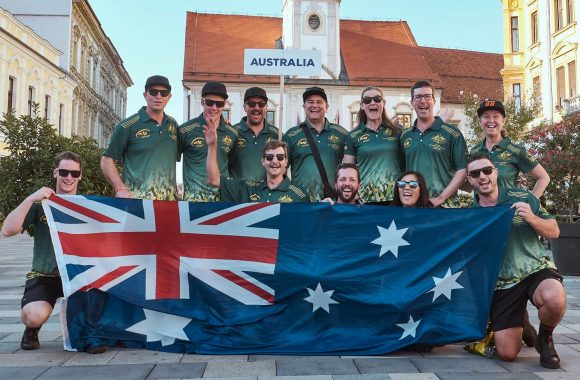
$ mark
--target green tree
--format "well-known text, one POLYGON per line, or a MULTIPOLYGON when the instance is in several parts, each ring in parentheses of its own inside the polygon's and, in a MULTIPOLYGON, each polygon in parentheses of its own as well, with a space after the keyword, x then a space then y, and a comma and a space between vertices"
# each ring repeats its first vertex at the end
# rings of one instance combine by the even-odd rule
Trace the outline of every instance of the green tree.
MULTIPOLYGON (((507 99, 503 102, 506 113, 506 116, 504 128, 508 135, 513 141, 518 142, 524 141, 528 132, 528 124, 535 119, 539 109, 539 104, 534 100, 526 102, 522 100, 518 108, 516 99, 512 96, 507 99)), ((483 137, 483 130, 479 122, 479 118, 477 114, 477 110, 480 104, 484 99, 480 99, 478 95, 470 93, 462 94, 460 98, 463 104, 466 118, 466 122, 470 127, 476 137, 473 139, 468 139, 468 144, 472 146, 483 137)))
POLYGON ((73 151, 81 156, 83 160, 83 178, 79 185, 79 193, 86 194, 112 195, 112 190, 101 173, 99 165, 102 150, 94 139, 85 137, 74 136, 70 138, 58 135, 52 125, 44 118, 38 116, 36 104, 33 116, 24 115, 17 117, 12 110, 4 114, 0 124, 0 134, 4 134, 4 140, 9 155, 0 159, 0 221, 26 197, 42 186, 54 188, 54 179, 52 173, 54 156, 58 153, 67 150, 73 151))

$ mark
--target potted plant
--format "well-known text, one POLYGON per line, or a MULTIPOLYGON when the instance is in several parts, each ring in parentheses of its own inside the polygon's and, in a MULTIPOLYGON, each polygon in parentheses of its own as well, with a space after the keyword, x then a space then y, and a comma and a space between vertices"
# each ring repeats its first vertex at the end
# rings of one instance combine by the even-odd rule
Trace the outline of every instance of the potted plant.
POLYGON ((576 113, 556 123, 540 125, 533 129, 528 136, 529 152, 538 159, 549 174, 551 179, 545 193, 548 208, 558 219, 561 236, 557 239, 550 239, 554 261, 562 274, 573 275, 580 275, 580 217, 579 213, 580 191, 580 114, 576 113))

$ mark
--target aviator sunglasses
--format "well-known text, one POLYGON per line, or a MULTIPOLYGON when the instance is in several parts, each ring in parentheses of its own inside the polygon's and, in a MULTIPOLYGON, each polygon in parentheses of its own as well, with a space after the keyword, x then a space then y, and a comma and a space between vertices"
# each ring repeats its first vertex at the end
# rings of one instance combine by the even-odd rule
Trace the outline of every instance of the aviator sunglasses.
POLYGON ((162 97, 166 97, 170 94, 170 90, 166 90, 154 89, 151 88, 147 90, 150 95, 154 97, 158 95, 159 93, 161 96, 162 97))
POLYGON ((264 108, 266 106, 266 102, 262 101, 257 101, 259 102, 253 101, 248 101, 246 103, 248 107, 253 108, 257 105, 260 107, 258 108, 264 108))
POLYGON ((279 162, 285 160, 286 156, 285 154, 264 154, 263 158, 264 157, 267 161, 272 161, 275 156, 279 162))
POLYGON ((493 167, 492 166, 488 166, 480 169, 478 169, 472 170, 468 172, 469 177, 474 178, 478 178, 480 177, 480 173, 482 172, 486 175, 490 175, 493 171, 493 167))
POLYGON ((397 181, 397 186, 402 189, 406 187, 406 185, 408 185, 413 189, 417 188, 419 184, 418 183, 417 181, 397 181))
POLYGON ((363 103, 368 105, 369 104, 373 101, 378 104, 379 103, 381 103, 383 99, 382 98, 380 95, 376 95, 378 96, 370 97, 363 97, 362 101, 363 103))
POLYGON ((211 107, 215 104, 217 108, 223 108, 225 105, 225 101, 219 101, 208 99, 203 98, 204 104, 209 107, 211 107))
POLYGON ((73 170, 61 169, 57 169, 58 171, 59 176, 63 177, 67 177, 69 174, 74 178, 79 178, 81 174, 81 171, 79 170, 73 170))

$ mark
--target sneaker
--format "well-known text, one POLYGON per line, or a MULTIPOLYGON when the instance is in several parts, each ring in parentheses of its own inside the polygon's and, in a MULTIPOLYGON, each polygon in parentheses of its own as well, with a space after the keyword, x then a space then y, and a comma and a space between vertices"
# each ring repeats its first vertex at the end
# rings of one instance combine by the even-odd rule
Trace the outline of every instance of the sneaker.
POLYGON ((540 355, 540 362, 541 366, 551 369, 556 369, 560 368, 560 359, 554 347, 552 334, 544 333, 540 328, 540 333, 538 336, 537 342, 535 347, 537 351, 540 355))
POLYGON ((38 349, 40 346, 38 335, 40 328, 30 328, 26 327, 22 337, 21 344, 21 348, 24 350, 31 350, 38 349))
POLYGON ((93 345, 95 346, 90 346, 90 347, 86 349, 86 352, 90 354, 99 354, 103 353, 107 351, 107 346, 103 345, 93 345))
POLYGON ((527 347, 535 347, 536 345, 537 340, 538 336, 537 332, 533 325, 530 324, 528 312, 526 309, 524 316, 524 325, 523 329, 522 338, 523 341, 527 347))

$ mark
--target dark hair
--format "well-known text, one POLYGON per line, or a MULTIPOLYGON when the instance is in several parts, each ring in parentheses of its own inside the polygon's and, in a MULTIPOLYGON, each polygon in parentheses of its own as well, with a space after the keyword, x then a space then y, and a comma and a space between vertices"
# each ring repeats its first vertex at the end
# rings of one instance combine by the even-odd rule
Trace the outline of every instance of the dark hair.
POLYGON ((353 163, 342 163, 338 165, 335 171, 335 182, 337 182, 338 178, 339 171, 342 169, 349 169, 347 168, 354 169, 357 173, 357 178, 360 183, 360 174, 359 169, 357 165, 353 163))
MULTIPOLYGON (((369 86, 364 88, 361 94, 361 106, 359 110, 357 115, 357 119, 359 123, 367 123, 367 116, 362 106, 362 100, 364 96, 365 92, 372 90, 377 90, 381 95, 384 99, 383 91, 379 88, 374 86, 369 86)), ((381 125, 385 126, 391 130, 395 136, 399 134, 399 128, 393 124, 391 120, 388 117, 386 113, 386 109, 383 105, 383 110, 381 116, 381 125)))
POLYGON ((433 95, 434 96, 435 95, 435 91, 434 87, 431 82, 425 80, 421 80, 421 81, 416 82, 411 89, 411 99, 413 98, 414 94, 414 90, 417 89, 425 87, 428 87, 432 89, 433 95))
POLYGON ((287 157, 288 155, 288 150, 287 145, 285 142, 278 140, 271 140, 265 144, 263 151, 263 155, 264 154, 269 150, 273 150, 281 147, 283 148, 286 155, 287 157))
MULTIPOLYGON (((433 205, 429 199, 429 195, 427 187, 426 182, 422 174, 416 171, 406 171, 399 175, 399 177, 395 180, 399 181, 407 175, 413 175, 416 177, 419 184, 419 191, 420 189, 419 197, 415 206, 423 208, 432 208, 433 205)), ((391 206, 403 206, 399 194, 399 190, 396 181, 393 191, 393 201, 391 202, 391 206)))
POLYGON ((468 156, 466 168, 471 163, 478 160, 484 159, 488 160, 495 168, 495 164, 492 159, 490 155, 484 151, 479 151, 474 153, 473 153, 468 156))
POLYGON ((58 168, 62 160, 70 160, 78 163, 80 166, 81 172, 82 170, 82 161, 81 157, 77 154, 70 151, 63 151, 65 152, 58 153, 54 158, 54 168, 58 168))

